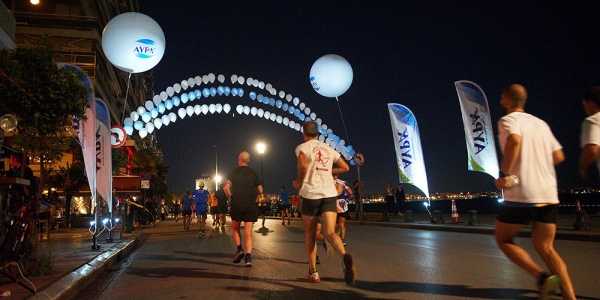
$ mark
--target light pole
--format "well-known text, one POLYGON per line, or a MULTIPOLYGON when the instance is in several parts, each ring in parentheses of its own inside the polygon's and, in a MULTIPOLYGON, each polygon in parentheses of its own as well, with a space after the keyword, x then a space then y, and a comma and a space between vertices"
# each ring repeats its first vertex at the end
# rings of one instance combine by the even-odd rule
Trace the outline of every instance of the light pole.
POLYGON ((218 182, 217 178, 221 178, 220 177, 218 174, 218 150, 216 145, 212 146, 215 148, 215 182, 216 188, 215 186, 215 191, 218 190, 218 182))
POLYGON ((257 149, 260 155, 261 167, 261 181, 264 189, 264 185, 263 168, 263 156, 266 147, 264 143, 261 142, 257 144, 257 149))

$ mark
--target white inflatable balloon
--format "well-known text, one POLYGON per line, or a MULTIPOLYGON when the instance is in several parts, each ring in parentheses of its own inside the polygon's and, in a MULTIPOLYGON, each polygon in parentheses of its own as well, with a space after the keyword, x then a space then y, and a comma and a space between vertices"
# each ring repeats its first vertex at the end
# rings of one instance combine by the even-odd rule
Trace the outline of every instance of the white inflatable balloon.
POLYGON ((179 116, 182 120, 185 117, 186 113, 186 109, 184 108, 179 108, 178 113, 179 116))
POLYGON ((161 119, 159 118, 158 118, 153 121, 154 125, 157 129, 160 129, 161 128, 163 124, 161 119))
POLYGON ((153 102, 156 106, 157 105, 163 101, 160 96, 161 95, 155 95, 153 98, 153 102))
POLYGON ((202 106, 198 104, 194 106, 194 112, 197 116, 198 115, 202 112, 202 106))
POLYGON ((326 97, 330 97, 334 98, 339 96, 346 92, 352 83, 353 77, 353 73, 352 68, 346 59, 338 55, 332 54, 327 54, 316 60, 310 71, 310 81, 313 88, 316 92, 326 97))
POLYGON ((173 85, 173 88, 176 93, 179 93, 181 90, 181 85, 178 83, 177 83, 173 85))
POLYGON ((133 132, 133 128, 131 124, 125 124, 123 127, 127 135, 131 135, 133 132))
POLYGON ((140 131, 138 132, 140 137, 143 138, 145 138, 147 136, 148 132, 146 128, 142 128, 138 130, 140 131))
POLYGON ((223 107, 223 111, 227 114, 228 114, 229 110, 230 112, 231 106, 228 104, 224 104, 223 107))
POLYGON ((151 122, 146 124, 146 129, 149 134, 152 134, 155 128, 154 124, 151 122))
POLYGON ((163 125, 167 126, 170 122, 170 119, 168 115, 164 115, 161 117, 163 125))
POLYGON ((189 117, 191 117, 194 113, 194 108, 193 106, 189 106, 186 108, 186 112, 189 117))
POLYGON ((201 110, 204 115, 206 115, 208 113, 209 109, 208 105, 204 104, 203 106, 202 104, 201 110))
POLYGON ((241 114, 243 112, 244 108, 242 105, 238 105, 237 107, 236 105, 236 111, 239 113, 237 114, 241 114))
POLYGON ((221 74, 219 74, 217 78, 217 80, 221 83, 223 83, 225 79, 225 76, 221 74))
POLYGON ((135 12, 128 12, 118 15, 110 20, 104 29, 102 35, 102 48, 108 60, 119 69, 129 73, 138 73, 146 71, 156 66, 162 58, 164 54, 166 44, 164 34, 160 26, 151 18, 143 14, 135 12))
POLYGON ((154 109, 154 103, 151 101, 146 101, 145 106, 145 107, 149 112, 153 107, 154 109))

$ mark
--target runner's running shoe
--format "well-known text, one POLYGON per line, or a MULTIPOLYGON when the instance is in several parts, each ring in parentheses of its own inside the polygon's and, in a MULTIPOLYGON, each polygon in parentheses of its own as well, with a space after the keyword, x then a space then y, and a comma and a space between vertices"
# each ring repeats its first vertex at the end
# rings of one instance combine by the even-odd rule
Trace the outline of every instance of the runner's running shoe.
POLYGON ((241 259, 244 258, 244 251, 240 249, 241 250, 237 250, 237 251, 234 258, 233 262, 236 263, 242 262, 241 261, 241 259))
POLYGON ((538 299, 543 300, 541 299, 545 299, 550 295, 552 295, 559 285, 560 284, 560 280, 558 276, 556 275, 551 275, 545 272, 543 272, 538 283, 539 294, 538 299))
POLYGON ((245 260, 245 266, 248 267, 253 267, 253 265, 252 260, 248 257, 246 257, 245 260))
POLYGON ((350 254, 344 254, 343 259, 344 278, 346 283, 349 285, 355 282, 356 280, 356 271, 353 265, 353 260, 350 254))
POLYGON ((320 278, 318 272, 315 272, 311 274, 310 272, 307 276, 308 280, 313 283, 318 283, 320 282, 320 278))

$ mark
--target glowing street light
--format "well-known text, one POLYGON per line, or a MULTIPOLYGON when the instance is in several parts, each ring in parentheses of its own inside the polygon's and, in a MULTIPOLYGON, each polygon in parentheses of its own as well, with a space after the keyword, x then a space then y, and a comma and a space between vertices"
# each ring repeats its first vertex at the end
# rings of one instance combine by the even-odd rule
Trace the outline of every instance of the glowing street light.
POLYGON ((267 146, 263 143, 261 142, 257 144, 257 149, 260 155, 261 167, 261 181, 264 188, 263 166, 263 158, 266 147, 267 146))

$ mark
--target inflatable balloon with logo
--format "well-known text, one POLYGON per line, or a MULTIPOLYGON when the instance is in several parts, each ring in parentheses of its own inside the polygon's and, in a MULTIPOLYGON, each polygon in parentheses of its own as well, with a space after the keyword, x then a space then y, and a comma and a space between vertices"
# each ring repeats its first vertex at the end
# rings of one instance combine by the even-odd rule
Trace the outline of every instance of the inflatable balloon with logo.
POLYGON ((336 98, 346 92, 352 83, 353 77, 353 73, 352 68, 346 59, 336 54, 328 54, 321 57, 315 61, 310 71, 310 82, 316 92, 326 97, 336 98))
POLYGON ((102 38, 102 47, 108 60, 119 69, 129 73, 140 73, 148 70, 156 66, 163 57, 166 43, 164 34, 160 26, 151 18, 143 14, 135 12, 129 12, 118 15, 109 21, 103 31, 102 38))

